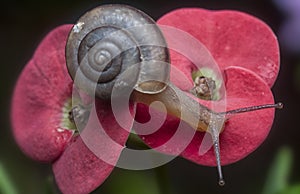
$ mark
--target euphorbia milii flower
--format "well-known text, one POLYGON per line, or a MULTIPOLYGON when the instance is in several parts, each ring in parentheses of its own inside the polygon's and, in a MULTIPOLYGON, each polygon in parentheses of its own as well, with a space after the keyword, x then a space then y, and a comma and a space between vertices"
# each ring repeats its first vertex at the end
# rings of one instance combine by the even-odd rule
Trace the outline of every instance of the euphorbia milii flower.
MULTIPOLYGON (((32 58, 25 67, 17 81, 12 100, 12 111, 11 116, 14 136, 18 144, 27 156, 39 161, 52 163, 55 177, 60 190, 64 193, 89 193, 100 185, 109 175, 118 159, 121 151, 110 147, 109 149, 101 148, 101 154, 106 155, 111 159, 110 164, 101 160, 89 150, 83 141, 82 138, 74 133, 76 126, 69 117, 72 112, 72 94, 73 82, 67 71, 65 59, 65 46, 68 34, 73 25, 63 25, 50 32, 40 44, 32 58)), ((95 118, 102 120, 101 124, 107 134, 111 137, 119 144, 123 146, 127 139, 129 132, 121 128, 114 119, 110 104, 97 100, 95 104, 99 109, 90 112, 95 116, 91 116, 84 130, 91 132, 98 129, 94 129, 95 118)))
MULTIPOLYGON (((12 102, 12 119, 14 134, 17 142, 26 154, 36 160, 52 163, 57 184, 63 193, 89 193, 102 183, 110 173, 116 164, 129 133, 129 129, 133 121, 132 117, 120 126, 114 117, 111 104, 100 100, 83 99, 82 106, 74 106, 72 93, 79 93, 78 98, 83 97, 81 91, 76 90, 66 68, 65 53, 66 40, 72 25, 64 25, 54 30, 44 39, 23 71, 16 85, 12 102), (90 105, 89 118, 83 125, 80 137, 73 132, 77 129, 73 119, 78 117, 75 113, 85 113, 85 108, 90 105), (99 127, 98 119, 107 135, 121 146, 113 147, 108 147, 105 141, 105 137, 95 135, 99 127), (104 158, 109 159, 109 163, 103 160, 104 158)), ((219 65, 225 79, 221 84, 225 85, 227 94, 222 96, 216 95, 217 100, 214 104, 223 103, 224 97, 227 102, 226 110, 265 104, 273 104, 273 95, 269 88, 275 81, 279 68, 279 57, 277 41, 271 30, 262 22, 248 15, 233 11, 217 12, 206 11, 201 9, 183 9, 169 13, 162 18, 157 23, 176 27, 190 33, 206 46, 219 65)), ((259 146, 266 137, 271 127, 274 116, 274 110, 271 109, 231 116, 226 123, 220 137, 222 164, 228 164, 239 160, 250 153, 259 146)), ((205 80, 201 76, 193 80, 192 77, 197 69, 194 64, 178 53, 171 51, 171 60, 173 65, 188 77, 189 84, 185 83, 171 71, 171 82, 184 91, 189 91, 194 83, 200 86, 205 80)), ((181 118, 168 115, 167 119, 159 130, 149 135, 141 135, 143 140, 152 147, 160 146, 170 139, 175 132, 181 118)), ((192 140, 180 155, 199 164, 215 165, 215 156, 211 150, 203 155, 199 156, 199 149, 204 133, 197 131, 192 140)), ((162 146, 162 151, 169 154, 178 154, 178 146, 184 141, 184 137, 177 139, 167 146, 162 146)), ((148 117, 148 107, 139 104, 136 117, 138 121, 146 121, 148 117)), ((187 98, 185 100, 194 99, 200 103, 208 105, 207 101, 201 100, 196 97, 187 98)), ((84 23, 75 24, 75 34, 81 28, 84 23)), ((220 81, 213 77, 206 79, 211 83, 220 81)), ((154 115, 154 121, 163 114, 158 112, 154 115)), ((185 130, 194 130, 190 125, 184 125, 185 130)), ((129 111, 133 114, 133 106, 129 103, 129 111)), ((219 90, 219 84, 215 85, 214 89, 219 90)), ((117 113, 123 115, 122 108, 117 113)), ((178 113, 177 105, 173 110, 178 113)), ((170 96, 163 96, 166 101, 170 96)), ((136 128, 137 133, 143 128, 136 128)), ((193 96, 187 92, 186 95, 193 96)), ((206 94, 206 99, 210 96, 206 94)), ((172 107, 175 103, 170 103, 172 107)), ((152 127, 150 123, 147 127, 152 127)))
MULTIPOLYGON (((246 107, 274 103, 273 97, 270 87, 275 83, 279 68, 279 50, 277 40, 270 28, 264 23, 258 19, 247 14, 235 11, 211 11, 195 8, 186 8, 173 11, 168 13, 158 20, 158 24, 167 26, 171 26, 189 33, 206 46, 219 66, 224 78, 224 83, 226 90, 226 96, 222 96, 218 101, 212 102, 217 106, 226 98, 227 104, 226 111, 246 107)), ((240 160, 255 150, 266 138, 271 128, 274 117, 274 109, 268 109, 234 115, 229 117, 220 136, 221 162, 223 165, 232 163, 240 160)), ((171 71, 171 82, 178 87, 185 91, 190 91, 194 85, 192 77, 193 72, 198 69, 195 64, 179 53, 171 50, 171 65, 178 69, 190 80, 189 84, 183 83, 179 76, 173 76, 171 71)), ((150 147, 155 148, 165 144, 174 134, 181 120, 172 116, 168 116, 165 122, 155 133, 148 135, 141 135, 142 138, 150 147)), ((205 133, 197 131, 191 142, 184 150, 181 154, 181 156, 196 163, 211 166, 216 165, 216 159, 212 149, 203 155, 199 155, 199 149, 203 137, 205 133)), ((149 119, 148 108, 144 105, 139 104, 137 111, 136 117, 138 121, 145 122, 149 119)), ((167 147, 163 147, 160 151, 170 154, 178 154, 177 147, 182 144, 183 139, 177 139, 175 142, 167 147)), ((157 112, 156 116, 152 114, 152 120, 158 119, 162 116, 157 112)), ((166 34, 167 43, 173 41, 171 35, 166 34)), ((190 126, 186 125, 184 130, 194 130, 190 126)), ((199 103, 208 104, 205 101, 198 99, 199 103)), ((135 129, 138 131, 144 129, 135 129)))

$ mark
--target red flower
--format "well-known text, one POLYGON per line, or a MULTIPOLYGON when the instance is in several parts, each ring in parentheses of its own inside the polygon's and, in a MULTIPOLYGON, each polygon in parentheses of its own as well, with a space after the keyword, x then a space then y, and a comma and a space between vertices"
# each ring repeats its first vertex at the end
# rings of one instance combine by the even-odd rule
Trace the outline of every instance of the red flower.
MULTIPOLYGON (((272 93, 270 89, 276 79, 279 68, 279 50, 277 40, 275 36, 269 27, 261 21, 249 15, 235 11, 210 11, 194 8, 181 9, 170 12, 158 20, 158 24, 175 27, 192 35, 207 47, 216 61, 225 79, 226 97, 227 103, 226 110, 231 110, 239 108, 265 104, 273 104, 274 102, 272 93)), ((271 128, 274 117, 274 109, 266 109, 258 111, 240 114, 232 116, 225 124, 224 130, 220 135, 221 161, 223 165, 232 163, 242 159, 255 150, 266 138, 271 128)), ((171 82, 178 87, 185 91, 189 91, 193 86, 192 73, 197 68, 192 62, 182 55, 176 52, 171 50, 171 64, 178 69, 189 79, 190 83, 186 84, 180 76, 172 76, 176 73, 171 72, 171 82)), ((211 166, 217 165, 214 153, 212 149, 203 155, 199 155, 199 148, 205 133, 197 131, 192 140, 181 154, 181 156, 196 163, 211 166)), ((149 135, 141 135, 142 139, 152 148, 157 148, 171 139, 179 125, 180 119, 168 115, 166 122, 154 133, 149 135)), ((170 145, 158 148, 162 151, 169 154, 178 154, 178 145, 182 145, 184 141, 184 137, 181 139, 177 139, 170 145)), ((139 104, 137 111, 136 117, 138 121, 145 122, 149 118, 148 109, 146 106, 139 104)), ((171 34, 165 34, 168 43, 174 42, 171 34)), ((151 115, 153 120, 161 118, 160 112, 155 115, 151 115)), ((190 126, 186 125, 184 127, 186 131, 193 130, 190 126)), ((225 97, 222 99, 213 103, 217 106, 225 97)), ((203 104, 207 104, 207 101, 196 99, 203 104)), ((190 46, 191 52, 194 48, 190 46)), ((144 129, 135 129, 138 131, 144 129)))
MULTIPOLYGON (((71 103, 73 82, 67 71, 65 59, 65 46, 68 34, 73 25, 63 25, 50 32, 41 43, 35 52, 34 56, 28 63, 22 72, 16 84, 12 101, 12 109, 11 116, 14 136, 18 144, 25 154, 36 160, 44 162, 51 162, 53 165, 53 170, 58 186, 63 193, 89 193, 100 185, 108 176, 114 167, 121 152, 121 149, 108 148, 102 147, 106 145, 97 145, 101 153, 110 159, 110 164, 100 159, 86 145, 81 137, 74 134, 75 126, 69 119, 69 113, 71 110, 71 103)), ((116 142, 123 146, 127 139, 129 132, 121 128, 115 120, 109 104, 98 101, 96 103, 97 111, 91 111, 89 119, 83 133, 94 133, 96 123, 95 118, 99 119, 106 133, 116 142)))
MULTIPOLYGON (((89 119, 80 136, 74 135, 75 126, 69 114, 72 110, 73 82, 68 73, 65 60, 65 50, 66 40, 72 25, 63 25, 54 30, 44 39, 23 71, 16 85, 12 102, 12 122, 15 139, 24 152, 29 156, 39 161, 52 163, 57 184, 63 193, 89 193, 101 184, 111 172, 117 161, 128 136, 129 132, 119 125, 115 118, 110 104, 99 100, 95 100, 95 105, 91 110, 89 119), (106 140, 104 136, 95 135, 101 125, 107 135, 121 146, 112 147, 106 140), (102 123, 99 127, 98 119, 102 123), (91 145, 85 141, 92 141, 91 145)), ((256 105, 273 104, 273 96, 269 87, 273 85, 279 69, 279 57, 277 41, 271 30, 260 21, 248 15, 233 11, 213 12, 197 9, 182 9, 170 13, 160 19, 157 23, 173 26, 188 32, 202 42, 210 51, 217 62, 226 79, 224 83, 226 88, 227 96, 227 110, 256 105)), ((227 164, 237 161, 246 156, 259 146, 267 136, 272 124, 274 116, 274 110, 270 109, 232 116, 226 123, 224 130, 220 136, 222 164, 227 164)), ((167 119, 159 130, 149 135, 141 135, 143 140, 153 148, 162 145, 172 137, 178 126, 180 119, 167 115, 167 119)), ((212 150, 201 156, 198 153, 202 138, 205 133, 197 132, 192 140, 181 154, 185 158, 200 164, 215 165, 215 157, 212 150)), ((182 71, 188 78, 190 83, 186 85, 180 77, 174 77, 175 73, 171 71, 171 81, 183 90, 191 89, 192 85, 192 71, 196 69, 194 64, 178 53, 171 51, 172 64, 182 71)), ((184 141, 184 137, 177 139, 167 146, 163 146, 160 151, 170 154, 178 154, 178 147, 184 141)), ((148 108, 143 105, 138 105, 136 119, 144 122, 148 117, 148 108)), ((127 123, 121 125, 130 128, 133 121, 127 118, 127 123)), ((185 130, 194 130, 190 126, 183 124, 185 130)), ((201 103, 208 105, 207 101, 196 99, 201 103)), ((162 114, 156 113, 154 120, 162 114)), ((130 111, 133 112, 133 106, 129 105, 130 111)), ((214 104, 222 103, 222 99, 214 104)), ((167 41, 171 38, 166 35, 167 41)), ((143 129, 136 128, 137 132, 143 129)), ((151 128, 151 123, 146 126, 151 128)))

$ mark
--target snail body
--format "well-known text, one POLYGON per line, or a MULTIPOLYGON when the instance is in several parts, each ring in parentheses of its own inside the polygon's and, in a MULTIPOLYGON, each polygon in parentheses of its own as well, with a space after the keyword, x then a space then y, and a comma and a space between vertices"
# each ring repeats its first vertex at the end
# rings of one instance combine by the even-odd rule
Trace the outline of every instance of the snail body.
POLYGON ((74 26, 69 35, 66 47, 66 60, 69 73, 75 82, 76 86, 99 98, 107 100, 111 98, 113 88, 117 90, 128 90, 124 88, 133 88, 131 99, 139 103, 143 103, 149 105, 154 101, 158 100, 165 104, 168 114, 180 117, 199 131, 206 131, 208 126, 211 112, 209 109, 190 98, 179 89, 169 82, 170 66, 169 54, 166 42, 159 28, 153 20, 147 15, 139 10, 129 6, 115 4, 100 6, 88 12, 81 17, 74 26), (121 82, 115 81, 122 76, 121 82), (185 114, 181 114, 183 110, 188 110, 185 114), (179 98, 185 103, 180 103, 179 98))

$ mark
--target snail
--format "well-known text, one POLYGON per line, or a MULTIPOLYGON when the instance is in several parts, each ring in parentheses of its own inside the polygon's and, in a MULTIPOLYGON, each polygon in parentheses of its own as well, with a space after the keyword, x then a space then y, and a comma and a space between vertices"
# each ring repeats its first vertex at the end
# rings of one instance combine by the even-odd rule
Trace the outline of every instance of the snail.
POLYGON ((109 100, 113 89, 122 90, 129 87, 133 90, 130 97, 135 102, 149 105, 155 101, 160 101, 165 105, 167 113, 177 117, 189 124, 196 130, 211 133, 213 140, 219 177, 219 185, 225 184, 222 174, 219 143, 219 134, 218 123, 223 123, 225 116, 233 114, 267 108, 282 108, 282 103, 243 108, 226 112, 221 112, 217 113, 202 105, 175 86, 169 81, 170 77, 170 61, 168 47, 163 35, 159 28, 151 17, 141 11, 129 6, 116 4, 112 5, 103 5, 93 9, 82 16, 74 26, 69 35, 66 46, 66 62, 69 73, 75 82, 76 86, 97 97, 105 100, 109 100), (122 75, 122 82, 115 82, 122 75))

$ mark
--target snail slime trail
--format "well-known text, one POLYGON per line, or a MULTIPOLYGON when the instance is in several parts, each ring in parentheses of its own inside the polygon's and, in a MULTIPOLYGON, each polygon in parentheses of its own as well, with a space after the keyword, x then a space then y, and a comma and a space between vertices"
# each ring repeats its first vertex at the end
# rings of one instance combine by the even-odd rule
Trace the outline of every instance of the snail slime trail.
MULTIPOLYGON (((282 104, 266 105, 238 109, 226 112, 217 113, 200 104, 170 82, 170 62, 169 53, 166 42, 162 33, 156 23, 146 14, 141 11, 126 5, 113 4, 100 6, 88 12, 81 17, 74 26, 69 35, 66 46, 66 60, 69 73, 74 81, 75 85, 92 96, 105 100, 111 99, 113 89, 120 91, 127 89, 133 90, 130 99, 138 103, 142 103, 148 105, 155 101, 161 101, 165 105, 167 113, 177 117, 187 123, 196 130, 204 132, 209 132, 212 136, 219 177, 219 185, 223 186, 225 184, 222 173, 221 166, 219 139, 219 129, 223 127, 224 119, 228 115, 268 108, 280 108, 282 104)), ((164 111, 159 107, 153 107, 159 111, 164 111)))

